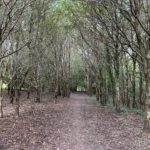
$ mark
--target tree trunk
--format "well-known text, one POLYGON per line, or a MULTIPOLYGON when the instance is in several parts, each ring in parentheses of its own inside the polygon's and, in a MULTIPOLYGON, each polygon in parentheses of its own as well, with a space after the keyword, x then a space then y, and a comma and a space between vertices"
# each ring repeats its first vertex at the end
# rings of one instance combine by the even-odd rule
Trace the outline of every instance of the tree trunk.
POLYGON ((116 78, 115 82, 116 80, 115 86, 115 90, 116 94, 115 97, 116 95, 115 100, 115 104, 116 112, 118 112, 119 114, 120 110, 120 103, 121 105, 120 98, 120 63, 119 65, 120 61, 120 57, 119 59, 120 56, 118 46, 118 44, 116 44, 116 47, 115 60, 116 58, 115 63, 115 72, 116 78))
MULTIPOLYGON (((126 92, 125 88, 126 90, 125 83, 125 79, 124 70, 121 70, 121 82, 122 80, 121 85, 122 85, 120 90, 122 91, 121 94, 120 99, 121 97, 121 101, 124 107, 126 104, 126 95, 125 97, 126 93, 126 92)), ((122 65, 123 65, 123 64, 122 63, 122 65)))
POLYGON ((140 74, 139 87, 139 104, 141 109, 144 110, 144 106, 143 93, 143 75, 141 70, 140 69, 140 74))
POLYGON ((119 79, 116 79, 116 96, 115 100, 116 100, 115 104, 116 112, 118 112, 119 114, 120 110, 120 92, 119 79))
POLYGON ((135 98, 136 92, 136 83, 135 79, 136 65, 136 60, 133 60, 133 78, 132 83, 133 95, 133 99, 132 108, 137 108, 136 99, 135 100, 136 96, 135 98))
POLYGON ((3 99, 1 95, 0 100, 0 117, 3 118, 3 99))
POLYGON ((42 102, 41 101, 40 89, 37 89, 36 92, 36 102, 38 103, 42 102))
POLYGON ((99 89, 97 85, 96 88, 96 99, 99 103, 99 89))
POLYGON ((100 82, 99 84, 100 81, 99 76, 97 71, 96 76, 96 99, 99 103, 100 99, 100 82))
POLYGON ((3 92, 2 87, 3 81, 1 79, 0 85, 1 83, 0 94, 0 117, 3 118, 3 92))
POLYGON ((110 77, 111 84, 112 96, 113 102, 113 106, 115 106, 115 85, 113 71, 112 63, 110 49, 109 51, 108 45, 106 45, 106 49, 107 53, 106 53, 108 65, 107 65, 109 77, 110 77))
POLYGON ((103 81, 104 82, 101 74, 100 88, 100 99, 101 105, 104 105, 104 92, 103 94, 104 90, 104 85, 103 81))
POLYGON ((87 91, 89 96, 93 95, 92 94, 92 84, 91 80, 90 69, 88 65, 87 72, 87 91))
POLYGON ((129 109, 130 108, 130 104, 129 93, 129 88, 128 90, 129 82, 129 73, 128 62, 126 59, 126 64, 125 65, 126 69, 126 73, 125 76, 126 74, 125 88, 125 97, 126 105, 129 109))
POLYGON ((20 96, 18 88, 15 93, 16 93, 15 98, 16 107, 15 108, 16 115, 19 116, 20 102, 19 104, 20 100, 20 96))
POLYGON ((13 88, 13 86, 10 90, 10 103, 13 104, 14 100, 15 92, 13 88))
POLYGON ((150 132, 150 36, 147 42, 147 53, 145 63, 145 72, 146 84, 147 82, 146 87, 146 92, 147 92, 146 96, 145 111, 145 117, 144 126, 144 130, 150 132))
MULTIPOLYGON (((147 92, 147 96, 145 106, 146 106, 145 111, 145 117, 144 126, 144 130, 150 132, 150 83, 148 80, 147 82, 147 89, 148 87, 147 92)), ((149 79, 150 81, 150 78, 149 79)))
POLYGON ((144 130, 150 132, 150 50, 147 55, 147 59, 146 63, 145 67, 146 66, 145 74, 146 82, 146 92, 147 92, 146 96, 145 111, 145 117, 144 126, 144 130))
POLYGON ((106 105, 108 101, 108 90, 107 86, 108 88, 107 83, 107 78, 105 78, 104 83, 104 92, 103 90, 104 94, 104 105, 106 105))
POLYGON ((27 99, 30 99, 30 91, 27 91, 27 99))

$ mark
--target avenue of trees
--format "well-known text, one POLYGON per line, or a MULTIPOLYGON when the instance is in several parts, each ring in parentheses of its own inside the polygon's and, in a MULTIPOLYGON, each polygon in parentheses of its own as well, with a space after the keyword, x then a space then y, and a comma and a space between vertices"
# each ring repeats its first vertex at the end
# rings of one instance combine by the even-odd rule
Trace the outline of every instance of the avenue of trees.
POLYGON ((1 95, 0 99, 1 107, 1 118, 3 115, 3 96, 4 92, 3 85, 6 84, 10 98, 10 103, 13 103, 18 116, 19 114, 19 105, 20 91, 25 90, 29 99, 31 93, 35 92, 35 101, 40 102, 42 93, 60 96, 69 97, 71 91, 76 91, 77 87, 80 86, 86 89, 89 95, 95 95, 97 100, 103 105, 110 103, 114 106, 117 112, 121 112, 122 107, 142 109, 145 113, 144 130, 150 131, 150 0, 96 0, 58 0, 54 1, 50 0, 0 0, 0 75, 1 95))

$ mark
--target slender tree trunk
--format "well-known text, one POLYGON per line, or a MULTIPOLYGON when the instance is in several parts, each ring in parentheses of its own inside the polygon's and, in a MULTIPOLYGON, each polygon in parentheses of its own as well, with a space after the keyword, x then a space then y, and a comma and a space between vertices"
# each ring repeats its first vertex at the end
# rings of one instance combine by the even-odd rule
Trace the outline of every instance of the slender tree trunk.
POLYGON ((120 112, 120 90, 119 79, 116 79, 116 103, 115 101, 116 112, 120 112))
POLYGON ((91 78, 90 69, 88 65, 87 70, 87 91, 89 96, 93 95, 92 94, 92 85, 91 78))
POLYGON ((115 83, 116 81, 115 86, 115 93, 116 91, 115 104, 116 112, 118 112, 119 114, 120 110, 121 101, 120 98, 120 66, 119 63, 120 63, 119 59, 120 61, 119 57, 120 57, 119 53, 118 44, 116 44, 116 49, 115 58, 116 58, 115 62, 116 60, 115 65, 115 72, 116 78, 115 83))
POLYGON ((140 74, 139 87, 139 104, 141 109, 144 110, 144 106, 143 93, 143 75, 141 70, 140 69, 140 74))
POLYGON ((0 117, 3 118, 3 96, 2 91, 3 93, 2 88, 2 84, 3 82, 1 80, 0 85, 1 83, 0 96, 0 117))
POLYGON ((10 102, 12 105, 14 101, 15 91, 13 87, 11 87, 10 92, 10 102))
POLYGON ((115 102, 116 92, 115 88, 115 84, 114 82, 112 86, 112 90, 113 94, 112 92, 113 96, 112 94, 113 103, 113 106, 115 106, 115 102))
POLYGON ((149 79, 150 81, 150 77, 147 81, 147 96, 145 106, 146 106, 145 111, 145 117, 144 126, 144 130, 150 132, 150 83, 149 79))
POLYGON ((116 77, 116 82, 115 86, 116 84, 115 88, 116 94, 115 100, 115 104, 116 112, 118 112, 119 114, 120 110, 120 104, 121 106, 120 97, 120 80, 119 67, 117 68, 116 77))
POLYGON ((0 98, 0 117, 3 118, 3 99, 1 95, 0 98))
POLYGON ((96 99, 99 103, 99 89, 97 85, 96 88, 96 99))
POLYGON ((99 92, 99 79, 97 74, 99 73, 96 73, 96 100, 99 102, 100 99, 99 98, 100 93, 99 92))
POLYGON ((27 91, 27 99, 30 99, 30 91, 27 91))
POLYGON ((133 95, 133 99, 132 108, 136 108, 137 107, 136 100, 136 96, 135 98, 136 92, 136 83, 135 79, 136 65, 136 61, 134 58, 133 63, 133 73, 132 77, 133 75, 132 83, 133 95))
POLYGON ((103 93, 102 81, 100 84, 100 94, 99 92, 100 96, 100 102, 102 106, 103 104, 103 98, 102 91, 103 93))
POLYGON ((20 96, 18 88, 15 93, 16 93, 15 96, 15 105, 16 103, 15 111, 17 116, 19 116, 20 102, 20 96))
POLYGON ((3 83, 3 80, 1 78, 0 83, 0 117, 3 118, 3 91, 2 87, 3 83))
POLYGON ((112 67, 113 69, 112 64, 111 56, 110 49, 108 47, 107 42, 106 44, 106 48, 107 54, 106 52, 107 60, 107 64, 109 65, 107 65, 109 77, 110 77, 111 84, 112 96, 113 102, 113 106, 115 106, 115 85, 113 71, 112 67))
POLYGON ((147 45, 148 43, 147 49, 148 47, 147 57, 145 58, 147 58, 145 62, 146 63, 145 66, 146 71, 145 69, 146 86, 147 93, 146 96, 145 111, 145 117, 144 126, 144 130, 150 132, 150 37, 148 41, 147 45))
POLYGON ((104 83, 105 83, 104 86, 104 105, 106 105, 108 101, 108 90, 107 86, 108 88, 107 83, 107 78, 105 78, 104 83))
POLYGON ((129 88, 128 90, 129 82, 129 72, 128 63, 126 59, 126 64, 125 65, 126 69, 126 73, 125 76, 126 74, 125 88, 125 97, 126 105, 129 109, 130 108, 130 104, 129 93, 129 88))
MULTIPOLYGON (((121 70, 121 82, 122 80, 121 85, 122 85, 121 88, 121 97, 120 95, 121 101, 124 107, 126 105, 126 101, 125 96, 126 98, 125 93, 126 95, 125 91, 126 92, 125 88, 126 90, 125 83, 125 79, 124 70, 121 70)), ((123 63, 122 64, 123 66, 123 63)))
POLYGON ((41 95, 40 90, 41 89, 37 88, 36 93, 36 102, 40 103, 41 101, 41 95))

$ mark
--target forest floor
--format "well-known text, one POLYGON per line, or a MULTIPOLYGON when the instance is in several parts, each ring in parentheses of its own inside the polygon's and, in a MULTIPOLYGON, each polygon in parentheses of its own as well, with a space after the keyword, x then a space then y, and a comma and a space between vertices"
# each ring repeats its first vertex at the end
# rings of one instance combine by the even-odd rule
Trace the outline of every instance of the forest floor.
POLYGON ((89 97, 83 94, 72 94, 70 99, 64 98, 59 99, 56 104, 52 102, 48 101, 48 97, 44 97, 41 103, 33 105, 31 110, 31 104, 26 100, 22 98, 21 103, 21 111, 19 119, 13 115, 13 108, 11 104, 7 105, 4 110, 5 117, 2 119, 0 119, 0 150, 150 150, 150 136, 142 132, 143 121, 142 117, 133 113, 124 113, 119 115, 104 107, 100 107, 95 105, 89 97))

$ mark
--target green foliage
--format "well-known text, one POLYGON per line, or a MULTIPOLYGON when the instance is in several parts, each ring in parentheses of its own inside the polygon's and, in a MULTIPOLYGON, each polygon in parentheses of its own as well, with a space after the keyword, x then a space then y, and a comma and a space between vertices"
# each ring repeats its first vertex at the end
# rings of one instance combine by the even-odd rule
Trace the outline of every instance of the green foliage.
MULTIPOLYGON (((124 106, 122 106, 121 109, 121 113, 130 112, 137 114, 141 116, 144 116, 144 111, 138 108, 128 108, 124 106)), ((100 107, 104 107, 104 106, 100 104, 101 103, 97 101, 95 96, 92 96, 91 99, 90 99, 93 104, 100 107)), ((105 107, 113 111, 114 113, 115 111, 115 107, 113 105, 112 101, 111 101, 108 103, 107 104, 105 107)))
POLYGON ((72 86, 75 86, 76 88, 79 87, 83 87, 84 89, 85 85, 85 74, 84 69, 85 67, 82 59, 79 53, 78 52, 79 50, 77 49, 76 51, 72 51, 71 62, 71 70, 72 82, 72 86))
POLYGON ((85 8, 84 10, 82 3, 81 5, 81 1, 65 0, 59 0, 55 2, 52 7, 52 13, 54 14, 53 19, 57 27, 62 28, 66 30, 66 31, 69 30, 73 30, 71 29, 75 28, 77 22, 81 17, 83 15, 86 13, 85 8))
POLYGON ((8 85, 4 83, 1 85, 0 86, 1 87, 3 88, 1 89, 7 89, 8 85))
POLYGON ((136 108, 131 108, 131 109, 124 107, 123 106, 121 110, 123 111, 121 112, 132 112, 142 116, 144 116, 144 112, 140 109, 136 108))

